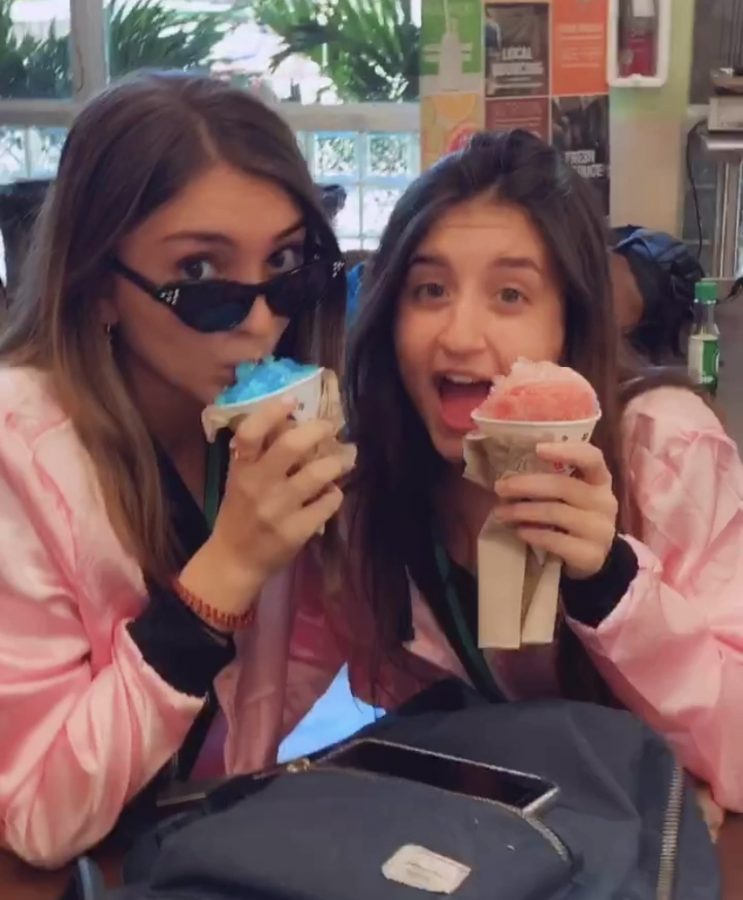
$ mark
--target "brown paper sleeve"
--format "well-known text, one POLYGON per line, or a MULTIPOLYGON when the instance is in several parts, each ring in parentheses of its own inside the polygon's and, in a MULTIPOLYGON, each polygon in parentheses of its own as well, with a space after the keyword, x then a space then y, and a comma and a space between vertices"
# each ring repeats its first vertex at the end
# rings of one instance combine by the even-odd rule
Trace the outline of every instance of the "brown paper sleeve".
POLYGON ((558 609, 559 587, 562 565, 560 560, 549 553, 544 562, 532 552, 527 552, 527 559, 523 607, 524 615, 521 634, 521 643, 544 645, 553 642, 558 609))
MULTIPOLYGON (((478 646, 483 649, 518 649, 523 644, 549 644, 553 639, 558 605, 561 564, 557 558, 532 551, 511 530, 501 528, 491 515, 481 530, 478 541, 478 646)), ((467 436, 464 443, 465 477, 491 491, 498 479, 519 473, 544 470, 546 465, 536 457, 535 447, 544 435, 516 440, 505 431, 502 437, 475 433, 467 436)))
POLYGON ((329 369, 324 369, 322 373, 320 406, 318 412, 318 418, 326 419, 334 424, 336 434, 341 431, 345 424, 338 380, 336 373, 329 369))
POLYGON ((521 645, 521 636, 523 611, 522 606, 527 548, 514 534, 497 524, 491 515, 481 530, 478 541, 478 648, 518 649, 521 645))

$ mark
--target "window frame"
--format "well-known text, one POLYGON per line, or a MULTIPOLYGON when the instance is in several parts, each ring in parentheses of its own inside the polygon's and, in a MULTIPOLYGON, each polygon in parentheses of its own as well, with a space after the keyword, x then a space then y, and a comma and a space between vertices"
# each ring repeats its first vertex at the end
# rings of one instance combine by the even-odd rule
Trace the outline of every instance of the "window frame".
POLYGON ((91 97, 104 88, 107 82, 107 73, 103 0, 70 0, 70 55, 73 90, 71 98, 57 99, 0 99, 0 125, 26 127, 68 127, 79 109, 91 97))
MULTIPOLYGON (((106 87, 108 81, 106 35, 103 0, 70 0, 70 53, 73 89, 72 97, 63 99, 0 99, 0 126, 35 127, 68 127, 81 107, 93 96, 106 87)), ((419 130, 418 103, 357 103, 332 105, 316 104, 306 105, 288 102, 281 104, 281 110, 295 131, 369 131, 412 132, 419 130)))
MULTIPOLYGON (((104 0, 70 0, 70 50, 72 94, 69 98, 53 99, 0 99, 0 127, 25 129, 44 128, 69 128, 75 117, 89 99, 104 89, 109 82, 108 74, 104 0)), ((365 155, 367 145, 366 136, 372 134, 410 134, 420 136, 420 112, 418 102, 386 102, 305 105, 295 102, 281 102, 279 110, 296 134, 304 136, 304 150, 310 150, 312 133, 343 133, 356 134, 359 152, 365 155)), ((342 184, 349 189, 403 189, 411 178, 368 174, 358 178, 320 178, 342 184)), ((364 240, 364 219, 361 210, 360 239, 364 240)), ((314 164, 309 153, 307 162, 314 173, 314 164)))

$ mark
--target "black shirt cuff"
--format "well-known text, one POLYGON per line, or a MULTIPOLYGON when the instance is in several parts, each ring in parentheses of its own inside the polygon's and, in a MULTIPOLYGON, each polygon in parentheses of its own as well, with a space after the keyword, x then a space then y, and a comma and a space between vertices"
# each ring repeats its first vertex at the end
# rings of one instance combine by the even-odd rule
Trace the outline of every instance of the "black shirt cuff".
POLYGON ((198 697, 206 696, 215 677, 234 657, 235 649, 232 637, 212 629, 184 604, 174 593, 155 585, 150 585, 150 600, 143 612, 128 625, 129 632, 145 660, 162 678, 179 692, 198 697))
POLYGON ((628 542, 617 535, 601 570, 591 577, 583 580, 574 580, 563 575, 561 582, 562 602, 567 615, 585 625, 596 628, 607 618, 627 592, 638 571, 638 562, 634 551, 628 542))

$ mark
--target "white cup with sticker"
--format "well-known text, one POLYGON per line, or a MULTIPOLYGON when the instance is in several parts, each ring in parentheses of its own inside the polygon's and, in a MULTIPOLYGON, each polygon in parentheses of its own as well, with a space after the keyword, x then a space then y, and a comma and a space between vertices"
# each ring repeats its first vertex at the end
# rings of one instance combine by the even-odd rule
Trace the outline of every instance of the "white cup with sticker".
POLYGON ((237 423, 243 418, 254 413, 268 402, 286 396, 295 397, 296 405, 292 415, 296 422, 310 421, 319 417, 322 398, 324 368, 318 367, 311 372, 277 389, 252 398, 232 403, 215 403, 208 406, 202 411, 202 424, 208 441, 213 442, 218 431, 225 427, 235 428, 237 423))

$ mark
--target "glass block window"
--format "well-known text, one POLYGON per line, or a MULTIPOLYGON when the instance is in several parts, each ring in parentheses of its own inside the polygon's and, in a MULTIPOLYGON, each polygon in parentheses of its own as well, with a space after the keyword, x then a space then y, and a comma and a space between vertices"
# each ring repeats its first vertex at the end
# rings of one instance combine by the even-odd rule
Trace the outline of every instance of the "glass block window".
POLYGON ((301 131, 299 141, 315 181, 342 185, 347 190, 347 200, 335 223, 342 249, 372 249, 376 247, 382 231, 396 202, 409 183, 419 174, 420 162, 419 134, 415 132, 311 131, 301 131))
MULTIPOLYGON (((420 172, 420 143, 418 131, 383 131, 317 130, 306 128, 298 132, 298 140, 316 182, 340 184, 346 189, 346 203, 334 222, 343 250, 374 249, 395 204, 404 190, 420 172)), ((64 127, 0 126, 0 185, 20 179, 54 178, 66 132, 64 127)), ((0 244, 0 278, 4 277, 3 252, 0 244)))
POLYGON ((50 127, 46 128, 5 126, 0 126, 0 184, 20 179, 53 177, 56 172, 62 147, 66 134, 66 129, 50 127))

